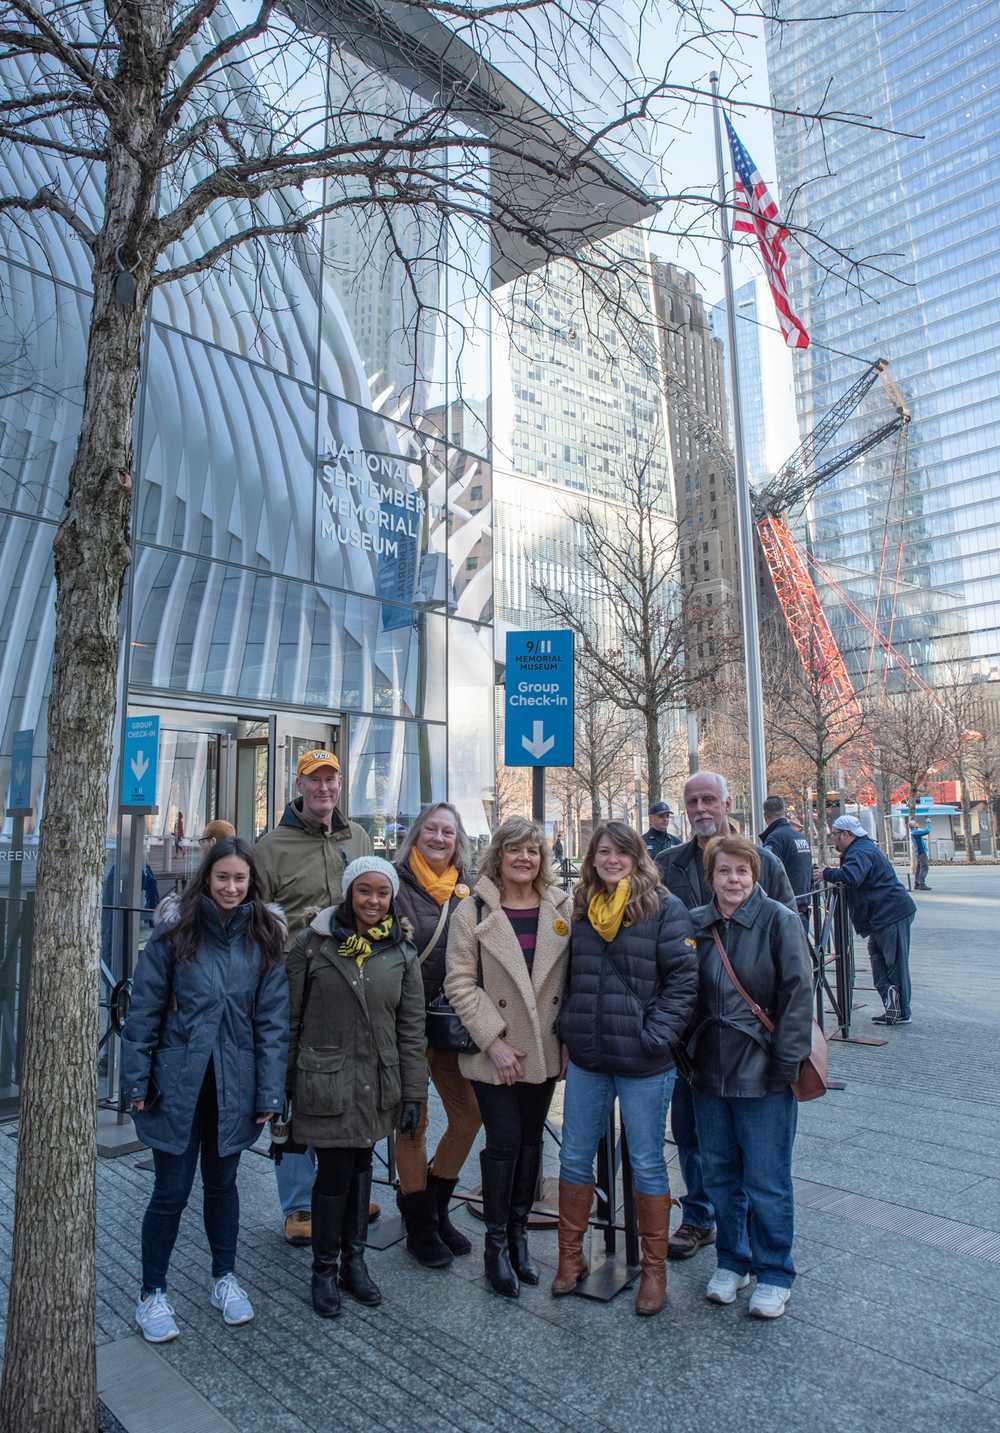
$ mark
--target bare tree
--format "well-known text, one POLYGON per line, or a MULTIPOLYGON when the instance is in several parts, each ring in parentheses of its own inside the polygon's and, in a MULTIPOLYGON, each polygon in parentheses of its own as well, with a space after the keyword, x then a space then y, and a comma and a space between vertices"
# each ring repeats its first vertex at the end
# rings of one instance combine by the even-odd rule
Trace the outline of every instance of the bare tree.
POLYGON ((601 792, 610 788, 619 793, 631 775, 634 728, 627 716, 605 698, 590 674, 585 670, 577 683, 576 694, 575 778, 589 800, 591 822, 595 826, 602 819, 601 792))
POLYGON ((877 762, 883 772, 908 788, 907 800, 911 817, 915 812, 918 795, 925 786, 932 769, 941 761, 945 743, 946 716, 940 702, 936 697, 913 686, 909 686, 897 693, 887 694, 871 715, 871 731, 877 762))
POLYGON ((979 783, 985 799, 991 839, 991 854, 996 857, 996 834, 1000 826, 1000 732, 996 724, 995 708, 983 703, 977 707, 974 718, 975 730, 981 734, 981 740, 974 742, 968 749, 966 764, 971 777, 979 783))
MULTIPOLYGON (((658 102, 705 103, 705 94, 664 72, 645 80, 630 61, 614 62, 629 28, 617 5, 581 0, 406 0, 396 5, 315 6, 305 0, 256 0, 249 11, 214 0, 57 0, 0 0, 0 38, 6 79, 0 130, 5 146, 43 164, 48 178, 0 197, 1 220, 21 226, 40 216, 65 226, 93 260, 93 284, 80 431, 54 551, 57 602, 48 732, 48 771, 37 885, 33 979, 26 1030, 12 1275, 0 1422, 19 1433, 92 1427, 94 1416, 95 1195, 94 1190, 99 903, 116 692, 119 610, 128 561, 134 466, 133 421, 143 335, 153 293, 222 266, 241 270, 259 296, 270 254, 324 255, 317 239, 319 222, 348 215, 359 234, 377 234, 371 253, 394 253, 407 269, 415 374, 428 325, 456 321, 427 300, 423 277, 430 263, 446 263, 471 296, 489 303, 490 267, 507 267, 510 253, 590 265, 599 308, 627 303, 623 264, 594 243, 644 206, 644 196, 607 161, 650 152, 642 127, 658 102), (494 76, 490 59, 538 78, 549 112, 494 76), (388 50, 401 53, 416 90, 370 83, 388 50), (102 175, 103 193, 94 213, 77 202, 83 172, 102 175), (493 257, 477 266, 469 233, 490 225, 493 257), (585 87, 599 74, 601 102, 585 87)), ((658 575, 645 594, 645 614, 638 626, 623 612, 622 651, 604 667, 608 697, 645 715, 651 792, 659 792, 656 710, 678 697, 674 602, 658 575)), ((667 7, 680 28, 673 58, 690 46, 727 54, 738 4, 715 30, 702 7, 671 0, 667 7)), ((686 232, 685 207, 712 212, 709 196, 674 196, 650 174, 647 209, 669 206, 675 231, 686 232)))
POLYGON ((642 726, 649 800, 660 800, 662 784, 661 718, 668 708, 680 706, 695 685, 704 698, 708 677, 685 662, 685 635, 695 618, 695 603, 677 582, 678 533, 667 469, 658 462, 655 450, 637 454, 627 465, 617 503, 588 501, 574 513, 580 532, 575 586, 556 586, 543 578, 534 589, 555 623, 577 633, 579 660, 594 690, 621 712, 637 717, 642 726), (610 638, 603 614, 613 613, 614 631, 610 638))
POLYGON ((817 814, 818 855, 821 864, 826 862, 828 854, 826 811, 830 772, 838 758, 845 760, 861 745, 867 729, 867 711, 858 697, 841 692, 832 684, 818 646, 811 654, 808 669, 794 651, 782 651, 765 664, 765 686, 768 711, 767 725, 776 737, 788 742, 808 760, 814 777, 817 814))
POLYGON ((531 809, 531 789, 530 772, 528 768, 498 765, 496 769, 494 827, 498 826, 512 815, 527 815, 531 809))
POLYGON ((945 664, 943 681, 935 687, 944 712, 943 751, 958 780, 960 791, 962 833, 968 862, 972 863, 976 859, 972 826, 970 790, 971 755, 982 739, 982 734, 975 726, 980 694, 976 685, 972 682, 970 668, 961 658, 955 658, 945 664))

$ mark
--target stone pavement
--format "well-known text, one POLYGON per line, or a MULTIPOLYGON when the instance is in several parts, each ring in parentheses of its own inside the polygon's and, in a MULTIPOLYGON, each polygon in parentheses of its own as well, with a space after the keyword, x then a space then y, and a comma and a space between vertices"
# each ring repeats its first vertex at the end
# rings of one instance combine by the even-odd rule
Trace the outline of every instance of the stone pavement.
MULTIPOLYGON (((1000 871, 931 870, 932 892, 921 897, 913 944, 914 1024, 888 1032, 887 1047, 832 1046, 832 1066, 848 1087, 802 1109, 796 1153, 798 1278, 787 1316, 773 1325, 747 1319, 745 1299, 727 1310, 707 1304, 702 1291, 714 1264, 710 1252, 671 1269, 668 1309, 656 1320, 637 1320, 626 1292, 608 1306, 528 1288, 516 1304, 493 1297, 482 1280, 479 1225, 462 1214, 476 1250, 444 1273, 419 1269, 398 1246, 369 1257, 385 1297, 377 1311, 351 1303, 332 1325, 316 1320, 308 1306, 308 1253, 283 1244, 270 1164, 250 1152, 241 1165, 242 1224, 239 1271, 256 1305, 255 1324, 229 1332, 208 1304, 208 1255, 195 1204, 187 1213, 171 1272, 171 1290, 183 1336, 154 1354, 212 1404, 223 1427, 250 1433, 525 1430, 668 1430, 672 1433, 725 1433, 778 1426, 782 1433, 877 1430, 1000 1431, 1000 871)), ((99 1164, 99 1342, 132 1338, 131 1312, 139 1277, 138 1230, 152 1178, 133 1156, 99 1164)), ((0 1258, 9 1257, 14 1144, 0 1138, 0 1258)), ((549 1265, 555 1262, 555 1234, 534 1234, 533 1247, 549 1265)), ((870 1005, 855 1012, 855 1032, 872 1033, 870 1005)), ((859 980, 865 982, 864 943, 858 942, 859 980)))

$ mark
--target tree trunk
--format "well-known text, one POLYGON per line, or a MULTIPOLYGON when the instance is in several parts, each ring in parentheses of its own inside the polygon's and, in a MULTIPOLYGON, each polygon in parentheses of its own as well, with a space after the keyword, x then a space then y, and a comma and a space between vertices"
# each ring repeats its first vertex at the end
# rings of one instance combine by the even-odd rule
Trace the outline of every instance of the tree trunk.
MULTIPOLYGON (((95 1319, 96 1315, 96 1078, 100 912, 117 676, 119 609, 127 564, 133 457, 132 419, 138 379, 142 316, 149 288, 140 288, 133 305, 124 309, 114 301, 115 245, 104 232, 95 263, 93 316, 89 335, 81 432, 70 475, 66 512, 55 540, 56 614, 52 683, 48 711, 48 768, 40 840, 30 992, 25 1030, 13 1247, 0 1426, 9 1433, 79 1433, 96 1425, 95 1319)), ((122 213, 114 204, 109 173, 108 213, 122 213)))
POLYGON ((965 770, 964 762, 960 759, 957 765, 958 775, 961 786, 961 801, 962 827, 966 850, 967 862, 974 863, 976 859, 973 840, 971 813, 971 807, 965 770))
POLYGON ((647 807, 662 799, 661 785, 662 781, 658 715, 654 709, 647 707, 643 714, 648 786, 647 807))

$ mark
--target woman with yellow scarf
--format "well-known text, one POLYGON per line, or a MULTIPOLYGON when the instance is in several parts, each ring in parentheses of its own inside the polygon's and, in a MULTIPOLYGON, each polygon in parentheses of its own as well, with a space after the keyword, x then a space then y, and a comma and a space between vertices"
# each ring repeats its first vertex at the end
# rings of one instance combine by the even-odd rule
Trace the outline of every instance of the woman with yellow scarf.
MULTIPOLYGON (((395 1153, 400 1185, 398 1201, 407 1233, 406 1250, 424 1267, 445 1268, 457 1257, 471 1253, 471 1243, 450 1220, 449 1207, 459 1176, 481 1125, 479 1110, 470 1082, 460 1073, 457 1053, 428 1047, 427 1056, 430 1076, 448 1118, 446 1127, 429 1163, 426 1143, 427 1109, 416 1131, 410 1135, 397 1134, 395 1153)), ((423 978, 425 999, 428 1003, 440 993, 444 980, 447 941, 452 912, 469 892, 467 881, 471 845, 457 808, 448 803, 437 803, 422 810, 401 845, 395 864, 400 883, 396 908, 411 921, 423 978)))
POLYGON ((590 841, 575 894, 570 949, 570 980, 558 1027, 568 1057, 561 1150, 559 1208, 559 1265, 551 1293, 557 1296, 573 1292, 589 1273, 581 1251, 594 1192, 594 1160, 616 1098, 619 1104, 634 1175, 642 1270, 635 1308, 639 1315, 659 1314, 666 1298, 666 1257, 671 1203, 664 1151, 666 1117, 676 1073, 674 1053, 693 1014, 697 992, 697 970, 692 922, 682 903, 664 889, 641 837, 622 822, 610 821, 597 826, 590 841))

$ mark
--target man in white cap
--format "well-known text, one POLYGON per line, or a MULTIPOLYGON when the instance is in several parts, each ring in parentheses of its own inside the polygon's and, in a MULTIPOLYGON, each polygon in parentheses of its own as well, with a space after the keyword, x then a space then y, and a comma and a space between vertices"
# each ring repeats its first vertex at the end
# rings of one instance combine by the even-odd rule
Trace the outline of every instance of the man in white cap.
POLYGON ((874 1022, 885 1025, 907 1024, 911 1023, 911 984, 909 970, 910 927, 916 911, 914 902, 896 875, 892 864, 871 838, 862 823, 853 815, 841 815, 832 824, 833 841, 841 857, 839 867, 826 867, 821 871, 822 880, 843 886, 852 922, 859 935, 867 937, 874 984, 883 1001, 884 1012, 873 1017, 874 1022))
MULTIPOLYGON (((289 944, 315 911, 340 904, 344 871, 352 861, 372 854, 373 844, 366 830, 343 815, 339 807, 343 778, 336 754, 319 747, 301 754, 296 771, 296 795, 286 806, 278 826, 261 837, 254 849, 265 900, 281 904, 287 924, 289 944)), ((311 1242, 311 1198, 315 1169, 315 1158, 310 1150, 303 1154, 285 1153, 275 1169, 279 1198, 284 1216, 284 1238, 297 1247, 311 1242)), ((378 1205, 372 1205, 371 1219, 378 1218, 378 1205)))

